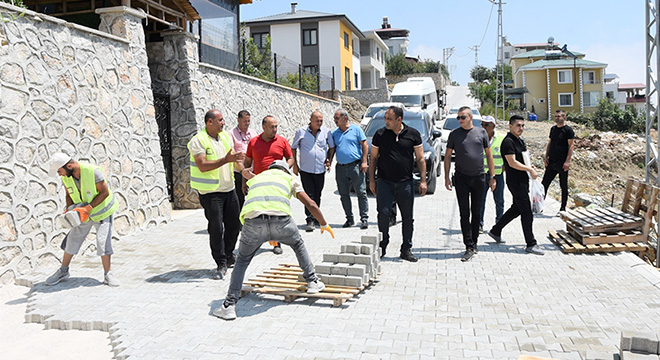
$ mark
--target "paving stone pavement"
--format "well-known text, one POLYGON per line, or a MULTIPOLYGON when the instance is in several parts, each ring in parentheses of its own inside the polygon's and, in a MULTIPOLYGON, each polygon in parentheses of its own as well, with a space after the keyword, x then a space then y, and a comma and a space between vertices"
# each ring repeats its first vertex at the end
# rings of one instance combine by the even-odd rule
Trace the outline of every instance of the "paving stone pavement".
MULTIPOLYGON (((286 304, 280 296, 250 294, 240 300, 237 307, 238 320, 227 322, 210 315, 226 296, 229 280, 217 281, 211 278, 213 266, 202 210, 114 243, 113 271, 123 283, 117 289, 103 286, 100 259, 95 256, 74 257, 70 280, 51 287, 44 285, 46 275, 36 274, 18 283, 32 285, 25 321, 44 323, 47 328, 108 330, 117 359, 204 359, 231 358, 271 359, 400 359, 517 359, 520 354, 560 359, 613 359, 618 350, 622 330, 651 332, 659 330, 654 319, 660 318, 660 275, 632 254, 565 255, 547 240, 547 229, 560 229, 564 225, 555 215, 558 205, 549 200, 545 216, 535 217, 534 232, 546 256, 526 255, 520 222, 514 221, 502 232, 507 244, 497 245, 484 234, 479 238, 479 252, 471 262, 460 262, 463 247, 455 195, 439 185, 436 194, 415 198, 414 253, 421 259, 415 264, 397 259, 401 236, 401 222, 391 229, 391 241, 379 281, 340 307, 332 307, 332 301, 301 299, 286 304)), ((339 253, 339 246, 359 239, 360 235, 377 233, 375 197, 369 197, 370 228, 340 228, 345 221, 332 171, 327 177, 321 206, 337 237, 333 240, 326 234, 304 232, 303 206, 295 200, 293 211, 314 262, 320 264, 323 253, 339 253)), ((252 262, 246 276, 253 276, 278 263, 295 263, 296 258, 288 246, 280 257, 273 254, 266 243, 252 262)), ((494 205, 490 196, 486 216, 486 229, 493 225, 494 205)), ((353 196, 354 210, 357 214, 357 199, 353 196)), ((507 207, 512 203, 507 192, 507 207)))

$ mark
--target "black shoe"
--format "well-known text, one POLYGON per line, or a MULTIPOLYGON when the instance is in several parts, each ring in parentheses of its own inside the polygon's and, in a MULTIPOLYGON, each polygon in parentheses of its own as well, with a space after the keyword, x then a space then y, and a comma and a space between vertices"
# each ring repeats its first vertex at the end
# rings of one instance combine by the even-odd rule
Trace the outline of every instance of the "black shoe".
POLYGON ((313 221, 307 221, 307 224, 305 230, 307 232, 311 232, 315 229, 313 221))
POLYGON ((347 228, 353 226, 355 224, 353 220, 347 220, 342 226, 343 228, 347 228))
POLYGON ((484 232, 483 229, 483 225, 480 225, 479 228, 479 233, 483 233, 484 232))
POLYGON ((233 268, 235 263, 236 263, 236 255, 232 253, 227 259, 227 267, 229 268, 233 268))
POLYGON ((391 217, 389 221, 389 226, 395 226, 396 224, 396 217, 391 217))
POLYGON ((414 256, 414 254, 409 250, 405 250, 407 251, 401 252, 400 257, 402 259, 411 262, 417 262, 418 260, 418 258, 414 256))
POLYGON ((494 239, 496 243, 501 244, 506 242, 500 237, 502 236, 498 235, 497 235, 492 232, 492 231, 493 230, 487 232, 487 233, 490 237, 494 239))
POLYGON ((467 249, 461 258, 461 261, 464 262, 468 261, 473 258, 476 253, 475 250, 470 248, 471 249, 467 249))
POLYGON ((213 276, 213 279, 217 280, 221 280, 224 279, 227 273, 227 266, 225 265, 220 265, 216 270, 213 276))
POLYGON ((361 222, 360 229, 364 229, 363 230, 368 228, 368 222, 366 220, 362 220, 361 222))
POLYGON ((380 259, 381 257, 381 259, 385 257, 386 251, 386 247, 381 245, 380 244, 381 254, 380 259))
POLYGON ((278 246, 274 246, 273 251, 273 253, 277 255, 281 255, 283 252, 283 251, 280 245, 276 245, 278 246))

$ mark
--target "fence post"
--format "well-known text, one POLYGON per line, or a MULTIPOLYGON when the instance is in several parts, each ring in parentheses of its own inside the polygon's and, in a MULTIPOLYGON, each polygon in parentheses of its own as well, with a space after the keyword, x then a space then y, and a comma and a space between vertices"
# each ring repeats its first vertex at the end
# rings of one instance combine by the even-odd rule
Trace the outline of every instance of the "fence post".
POLYGON ((242 39, 243 60, 242 69, 243 67, 243 74, 245 74, 247 73, 246 68, 246 40, 244 39, 242 39))
POLYGON ((298 66, 299 83, 299 89, 302 90, 302 66, 300 63, 298 66))
POLYGON ((320 73, 318 70, 316 74, 317 84, 317 95, 321 96, 320 95, 320 73))
POLYGON ((201 62, 203 61, 202 54, 202 20, 201 17, 198 21, 198 33, 199 37, 198 44, 198 53, 199 61, 201 62))
POLYGON ((276 53, 273 53, 274 67, 274 82, 277 83, 278 76, 277 71, 277 57, 276 53))

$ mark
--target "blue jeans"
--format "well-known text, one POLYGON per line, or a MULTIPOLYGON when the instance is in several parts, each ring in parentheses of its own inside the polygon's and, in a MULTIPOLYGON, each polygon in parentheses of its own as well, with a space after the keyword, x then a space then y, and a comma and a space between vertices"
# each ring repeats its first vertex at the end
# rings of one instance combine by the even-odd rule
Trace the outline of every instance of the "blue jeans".
POLYGON ((389 243, 389 224, 390 214, 393 207, 393 201, 395 199, 401 213, 402 219, 402 244, 400 250, 402 253, 412 248, 413 225, 414 184, 413 180, 397 183, 378 178, 377 181, 377 196, 378 228, 382 235, 381 248, 386 248, 389 243))
POLYGON ((226 300, 230 304, 236 304, 239 298, 246 270, 257 251, 263 243, 270 240, 275 241, 288 245, 293 249, 303 273, 304 278, 309 282, 317 279, 313 264, 310 258, 296 224, 290 216, 275 216, 261 215, 252 219, 245 219, 239 243, 238 254, 234 269, 232 272, 230 285, 226 300))
MULTIPOLYGON (((502 216, 504 212, 504 189, 505 185, 503 173, 495 176, 496 182, 496 189, 492 192, 496 208, 496 218, 495 222, 498 222, 502 216)), ((486 185, 483 197, 483 202, 481 208, 480 224, 482 227, 484 223, 483 218, 484 220, 485 207, 487 195, 490 192, 489 183, 490 176, 487 172, 485 176, 486 181, 486 185)))
POLYGON ((365 174, 360 171, 360 160, 345 165, 337 164, 336 168, 336 178, 337 186, 341 201, 347 220, 353 221, 354 220, 350 195, 351 183, 357 194, 360 217, 361 221, 368 221, 368 202, 366 190, 365 174))

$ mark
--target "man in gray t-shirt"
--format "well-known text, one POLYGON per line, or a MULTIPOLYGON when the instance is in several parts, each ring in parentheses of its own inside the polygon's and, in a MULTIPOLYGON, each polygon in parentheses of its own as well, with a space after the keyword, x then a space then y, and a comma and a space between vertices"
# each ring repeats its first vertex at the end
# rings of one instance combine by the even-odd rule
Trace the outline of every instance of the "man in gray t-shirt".
POLYGON ((493 190, 496 185, 493 158, 490 148, 488 134, 482 127, 474 127, 472 120, 472 111, 469 107, 465 106, 460 108, 457 116, 460 127, 450 133, 448 140, 444 163, 445 171, 445 185, 448 190, 452 191, 452 181, 450 176, 452 152, 456 154, 456 171, 454 175, 453 185, 455 186, 459 206, 461 229, 466 250, 460 260, 468 262, 476 253, 480 222, 480 213, 485 185, 483 157, 485 152, 490 175, 489 187, 493 190))

